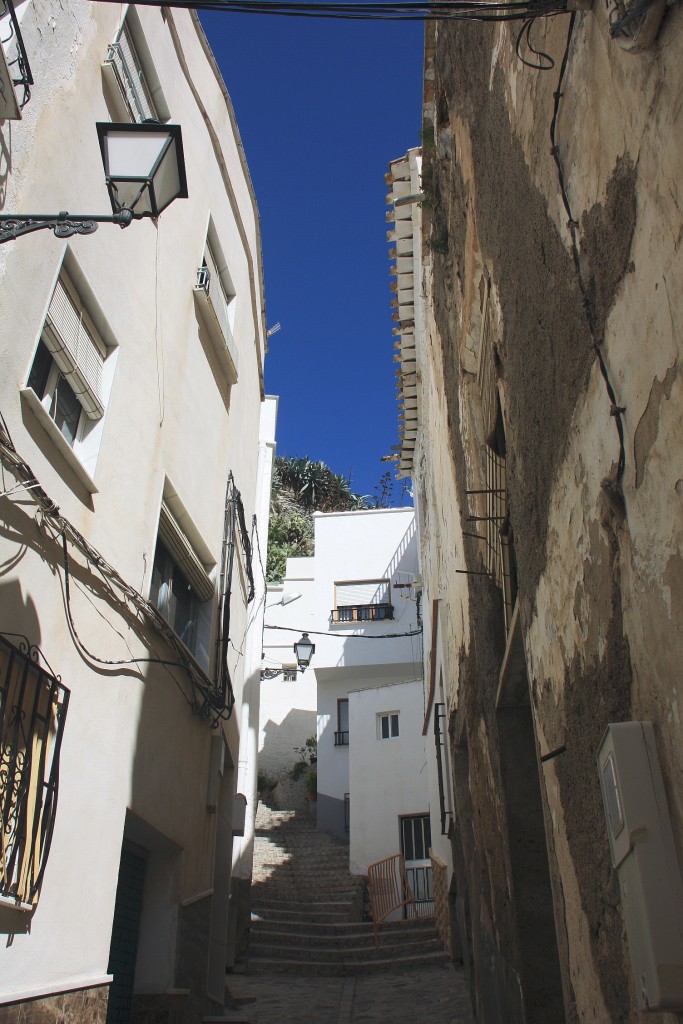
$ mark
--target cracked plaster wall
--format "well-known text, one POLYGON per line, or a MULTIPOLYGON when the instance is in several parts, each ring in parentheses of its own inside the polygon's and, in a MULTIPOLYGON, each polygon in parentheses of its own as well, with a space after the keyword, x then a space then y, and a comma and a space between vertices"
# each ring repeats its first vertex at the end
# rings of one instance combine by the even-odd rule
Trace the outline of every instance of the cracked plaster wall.
MULTIPOLYGON (((626 461, 622 489, 614 485, 619 443, 608 396, 590 342, 549 140, 553 102, 568 20, 536 22, 533 39, 556 59, 556 68, 545 74, 522 67, 514 54, 513 29, 468 25, 439 27, 436 39, 436 149, 426 157, 433 176, 432 257, 424 281, 433 305, 423 345, 421 461, 415 471, 422 508, 421 541, 426 594, 439 597, 450 712, 469 744, 469 778, 476 852, 467 881, 480 921, 508 962, 514 962, 516 940, 508 902, 509 879, 494 712, 495 684, 483 647, 492 643, 483 580, 454 570, 482 568, 478 543, 463 536, 464 489, 481 474, 481 422, 467 356, 481 269, 491 274, 494 346, 508 446, 509 492, 518 561, 520 610, 539 753, 566 744, 567 752, 542 768, 549 852, 567 1020, 639 1021, 616 882, 610 866, 594 757, 607 722, 629 718, 654 720, 679 855, 683 856, 683 757, 677 672, 683 656, 682 467, 683 408, 680 374, 683 309, 682 222, 683 107, 682 12, 676 5, 667 12, 655 48, 640 57, 624 54, 609 39, 604 9, 578 16, 560 105, 557 140, 578 236, 581 271, 593 311, 594 328, 623 416, 626 461)), ((487 984, 475 965, 475 988, 487 984)))

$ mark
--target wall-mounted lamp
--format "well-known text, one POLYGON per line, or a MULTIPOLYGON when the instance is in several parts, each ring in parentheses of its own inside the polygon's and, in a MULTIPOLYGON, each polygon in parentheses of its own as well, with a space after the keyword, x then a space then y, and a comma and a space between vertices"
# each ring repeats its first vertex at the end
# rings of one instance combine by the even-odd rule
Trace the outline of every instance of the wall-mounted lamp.
POLYGON ((140 124, 96 123, 105 173, 105 179, 113 210, 112 215, 72 215, 64 211, 56 215, 0 215, 0 243, 15 239, 25 234, 48 228, 60 239, 77 234, 92 234, 101 222, 114 223, 126 228, 135 219, 158 216, 175 198, 186 198, 188 194, 180 126, 148 121, 140 124))
POLYGON ((315 646, 310 640, 308 634, 304 632, 301 637, 294 645, 294 652, 299 667, 303 673, 310 664, 312 656, 315 652, 315 646))

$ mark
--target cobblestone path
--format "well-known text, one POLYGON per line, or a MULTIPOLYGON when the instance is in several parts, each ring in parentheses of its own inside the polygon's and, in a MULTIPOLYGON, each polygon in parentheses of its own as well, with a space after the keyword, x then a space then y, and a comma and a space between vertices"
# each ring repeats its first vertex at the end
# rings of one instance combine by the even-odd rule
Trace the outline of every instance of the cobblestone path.
MULTIPOLYGON (((322 972, 311 955, 310 970, 305 965, 295 970, 269 970, 256 962, 228 975, 227 984, 235 1008, 220 1019, 236 1024, 386 1024, 472 1024, 473 1019, 467 988, 461 969, 451 963, 378 969, 365 973, 331 976, 322 972)), ((290 812, 272 812, 261 805, 258 812, 254 862, 253 905, 257 906, 270 898, 298 901, 306 894, 310 900, 339 899, 342 893, 357 885, 357 879, 351 879, 345 866, 347 848, 330 836, 306 827, 301 818, 290 812)))

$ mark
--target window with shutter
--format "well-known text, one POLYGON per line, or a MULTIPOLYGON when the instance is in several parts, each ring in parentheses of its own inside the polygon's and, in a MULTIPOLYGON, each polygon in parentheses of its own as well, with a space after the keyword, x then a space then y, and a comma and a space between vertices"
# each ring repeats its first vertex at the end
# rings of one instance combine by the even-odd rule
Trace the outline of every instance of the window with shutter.
POLYGON ((190 651, 205 668, 208 663, 212 616, 212 601, 215 591, 215 585, 190 540, 164 500, 161 507, 149 599, 190 651))
POLYGON ((393 618, 393 608, 391 604, 389 579, 382 580, 335 582, 335 607, 332 611, 332 621, 338 623, 379 621, 393 618))
POLYGON ((171 118, 150 52, 147 46, 137 12, 130 7, 121 28, 113 42, 109 46, 103 68, 103 77, 108 86, 110 101, 113 101, 117 118, 121 120, 128 119, 138 124, 150 119, 165 122, 171 118))
POLYGON ((103 370, 109 351, 100 338, 71 281, 63 270, 58 279, 51 299, 43 329, 26 384, 35 394, 40 404, 72 449, 83 434, 87 432, 87 424, 101 420, 105 411, 105 402, 103 394, 103 370))

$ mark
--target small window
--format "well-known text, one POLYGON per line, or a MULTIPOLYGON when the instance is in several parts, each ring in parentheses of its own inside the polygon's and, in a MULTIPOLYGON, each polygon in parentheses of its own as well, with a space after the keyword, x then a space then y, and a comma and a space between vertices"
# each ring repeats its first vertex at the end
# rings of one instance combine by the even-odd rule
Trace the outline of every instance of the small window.
POLYGON ((390 712, 388 713, 381 713, 377 715, 377 739, 384 739, 397 738, 399 735, 399 712, 390 712))
POLYGON ((194 291, 195 300, 202 313, 211 340, 230 385, 238 381, 239 366, 238 353, 233 334, 236 311, 236 293, 229 271, 227 261, 223 253, 212 220, 210 222, 201 261, 198 267, 194 291))
POLYGON ((164 501, 161 511, 149 599, 191 652, 205 665, 208 661, 207 624, 210 633, 210 609, 215 587, 204 566, 164 501))
POLYGON ((337 700, 337 729, 334 740, 336 746, 349 746, 349 700, 345 698, 337 700))
POLYGON ((390 586, 388 578, 378 580, 341 582, 335 583, 335 607, 332 611, 332 622, 340 623, 380 621, 393 619, 393 609, 390 598, 390 586))
MULTIPOLYGON (((49 435, 56 428, 66 445, 63 449, 73 468, 82 473, 84 467, 90 479, 94 474, 102 432, 102 422, 113 379, 116 344, 105 344, 69 274, 63 268, 55 286, 41 334, 27 378, 27 388, 21 393, 49 435), (68 451, 70 447, 75 459, 68 451)), ((98 309, 94 315, 102 316, 98 309)))
POLYGON ((297 677, 298 671, 296 665, 283 665, 282 669, 283 677, 283 682, 297 682, 297 677))
POLYGON ((143 31, 136 11, 130 7, 123 24, 114 41, 109 46, 103 70, 104 78, 110 82, 109 89, 119 116, 139 124, 147 120, 169 121, 170 115, 143 31))

